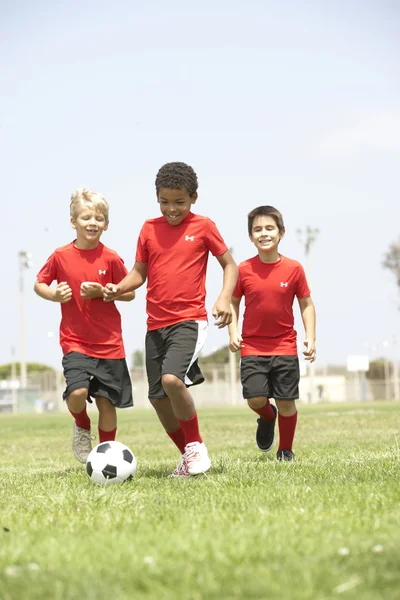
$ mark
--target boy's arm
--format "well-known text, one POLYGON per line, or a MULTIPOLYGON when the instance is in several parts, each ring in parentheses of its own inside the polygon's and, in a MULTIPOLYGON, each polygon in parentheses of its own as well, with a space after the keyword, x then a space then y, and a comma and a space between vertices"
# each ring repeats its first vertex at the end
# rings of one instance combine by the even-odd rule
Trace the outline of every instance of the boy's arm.
MULTIPOLYGON (((104 294, 104 288, 101 283, 95 282, 83 282, 80 287, 80 295, 85 299, 103 298, 104 294)), ((135 292, 131 291, 118 296, 117 301, 132 301, 135 297, 135 292)))
POLYGON ((311 362, 314 362, 316 358, 316 311, 310 295, 304 298, 298 298, 299 308, 300 306, 301 315, 305 331, 305 338, 304 344, 307 349, 303 352, 305 359, 311 362))
POLYGON ((228 326, 228 330, 230 339, 229 348, 231 352, 236 352, 241 349, 243 345, 243 341, 241 336, 238 330, 239 308, 240 303, 241 299, 234 296, 233 295, 231 300, 232 310, 232 321, 228 326))
POLYGON ((147 263, 140 262, 136 261, 131 271, 126 275, 122 281, 117 284, 107 283, 104 289, 103 296, 105 302, 110 302, 116 300, 116 299, 121 300, 127 293, 132 292, 144 284, 147 278, 147 263))
POLYGON ((52 288, 46 284, 41 282, 37 280, 34 285, 34 290, 36 294, 45 299, 54 302, 65 303, 71 300, 72 296, 72 291, 67 282, 61 282, 57 284, 56 288, 52 288))
POLYGON ((229 250, 223 254, 216 257, 224 271, 223 278, 223 288, 213 308, 212 313, 215 319, 217 319, 215 324, 219 329, 230 324, 232 320, 232 309, 231 302, 232 296, 236 283, 238 275, 238 268, 229 250))

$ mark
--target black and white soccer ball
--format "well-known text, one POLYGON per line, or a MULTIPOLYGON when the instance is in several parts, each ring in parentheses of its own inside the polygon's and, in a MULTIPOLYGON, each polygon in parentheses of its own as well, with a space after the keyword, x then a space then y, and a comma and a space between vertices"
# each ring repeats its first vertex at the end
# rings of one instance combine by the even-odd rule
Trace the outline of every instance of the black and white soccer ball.
POLYGON ((137 462, 136 457, 128 447, 122 443, 117 441, 109 441, 101 443, 94 447, 87 458, 86 467, 87 474, 92 482, 96 484, 106 485, 111 484, 119 484, 131 479, 136 474, 137 462))

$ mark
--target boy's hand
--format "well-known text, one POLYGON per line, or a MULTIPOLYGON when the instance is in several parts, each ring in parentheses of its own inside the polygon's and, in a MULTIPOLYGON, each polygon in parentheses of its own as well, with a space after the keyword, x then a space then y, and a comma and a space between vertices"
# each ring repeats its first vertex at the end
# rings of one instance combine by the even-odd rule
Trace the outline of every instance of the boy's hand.
POLYGON ((103 295, 103 287, 100 283, 96 282, 82 282, 80 289, 80 295, 85 299, 92 299, 104 296, 103 295))
POLYGON ((304 345, 307 349, 303 351, 304 357, 305 355, 305 360, 312 362, 314 362, 316 358, 316 345, 314 340, 307 339, 304 341, 304 345))
POLYGON ((244 346, 242 338, 240 334, 236 332, 236 334, 230 336, 230 340, 229 347, 230 351, 234 353, 238 351, 244 346))
POLYGON ((212 313, 216 321, 214 325, 218 327, 218 328, 222 328, 228 325, 232 322, 232 307, 230 301, 218 298, 218 299, 213 308, 212 313))
POLYGON ((67 282, 60 282, 57 286, 54 291, 54 296, 53 301, 61 303, 65 303, 71 300, 72 296, 72 290, 68 284, 67 282))
POLYGON ((111 302, 117 299, 120 294, 119 289, 115 284, 109 283, 103 288, 103 298, 104 302, 111 302))

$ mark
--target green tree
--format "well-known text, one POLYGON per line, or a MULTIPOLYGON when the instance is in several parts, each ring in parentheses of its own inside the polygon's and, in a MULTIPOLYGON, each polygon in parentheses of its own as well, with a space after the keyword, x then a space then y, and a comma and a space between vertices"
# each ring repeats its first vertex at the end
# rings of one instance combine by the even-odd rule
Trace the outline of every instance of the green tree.
MULTIPOLYGON (((27 371, 28 375, 37 373, 49 371, 54 372, 53 368, 47 365, 39 363, 27 363, 27 371)), ((0 380, 10 379, 12 375, 12 363, 8 363, 0 366, 0 380)), ((20 363, 16 362, 15 367, 17 377, 21 376, 20 375, 20 363)))
POLYGON ((383 266, 388 269, 392 271, 396 279, 397 286, 398 286, 400 292, 400 236, 397 241, 392 243, 384 257, 383 266))
POLYGON ((132 368, 143 367, 144 365, 144 352, 141 350, 135 350, 132 355, 132 368))

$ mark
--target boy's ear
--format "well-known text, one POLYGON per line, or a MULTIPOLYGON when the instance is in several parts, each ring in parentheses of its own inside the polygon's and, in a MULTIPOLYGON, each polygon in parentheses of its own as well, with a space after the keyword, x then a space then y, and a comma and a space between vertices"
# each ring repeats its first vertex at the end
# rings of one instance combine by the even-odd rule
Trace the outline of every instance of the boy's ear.
POLYGON ((281 240, 282 240, 286 232, 284 229, 282 233, 281 231, 279 235, 280 239, 281 240))
POLYGON ((191 197, 191 204, 195 204, 198 197, 198 193, 196 191, 191 197))
POLYGON ((72 217, 70 217, 70 222, 73 229, 76 229, 76 223, 74 218, 72 217))

